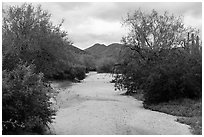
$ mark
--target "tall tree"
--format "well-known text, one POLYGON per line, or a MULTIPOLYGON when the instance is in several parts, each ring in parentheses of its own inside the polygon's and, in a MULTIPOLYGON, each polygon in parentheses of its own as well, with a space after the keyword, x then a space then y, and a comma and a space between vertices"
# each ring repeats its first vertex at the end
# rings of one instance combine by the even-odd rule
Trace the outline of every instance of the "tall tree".
POLYGON ((51 15, 46 11, 42 10, 41 6, 35 7, 30 4, 25 3, 21 6, 12 6, 8 9, 3 11, 4 16, 3 21, 3 60, 3 68, 9 69, 8 68, 12 69, 19 60, 20 59, 29 63, 35 63, 37 72, 42 72, 46 75, 52 75, 57 72, 61 71, 58 68, 62 69, 64 66, 68 67, 71 60, 73 57, 68 51, 67 47, 73 43, 67 38, 67 32, 61 30, 61 26, 63 22, 58 25, 54 26, 50 20, 51 15))
MULTIPOLYGON (((130 31, 126 36, 122 38, 122 41, 127 48, 124 51, 120 61, 120 65, 118 65, 116 71, 120 74, 116 76, 116 87, 121 88, 127 88, 127 95, 140 89, 144 90, 146 95, 146 99, 150 101, 166 101, 170 99, 174 99, 180 97, 198 97, 201 93, 201 77, 201 66, 200 57, 187 51, 186 44, 183 44, 188 32, 198 33, 195 29, 191 28, 186 28, 181 17, 177 17, 173 15, 169 15, 167 11, 163 14, 160 14, 154 10, 150 13, 144 13, 139 9, 132 14, 128 14, 126 19, 124 19, 124 25, 129 27, 130 31), (190 84, 189 81, 192 80, 193 82, 198 84, 190 84), (188 85, 193 85, 190 87, 195 87, 193 91, 188 85)), ((194 43, 195 39, 191 39, 192 43, 194 43)))
POLYGON ((195 32, 195 29, 190 28, 186 28, 183 23, 183 21, 181 17, 177 17, 172 14, 171 16, 167 11, 163 14, 159 14, 156 10, 152 10, 152 12, 148 14, 144 12, 143 12, 139 9, 140 10, 136 10, 133 14, 128 13, 127 17, 124 20, 124 25, 129 27, 130 31, 127 36, 122 38, 122 42, 127 45, 133 50, 137 51, 141 56, 143 58, 145 57, 144 56, 140 50, 150 49, 153 51, 158 51, 162 49, 170 49, 177 46, 181 45, 181 43, 186 35, 187 32, 195 32))

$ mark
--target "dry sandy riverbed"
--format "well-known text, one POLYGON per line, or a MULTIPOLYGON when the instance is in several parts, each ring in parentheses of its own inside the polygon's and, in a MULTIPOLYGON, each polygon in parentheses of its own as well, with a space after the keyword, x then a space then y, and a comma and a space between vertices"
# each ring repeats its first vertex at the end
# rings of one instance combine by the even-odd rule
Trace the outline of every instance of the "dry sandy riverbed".
MULTIPOLYGON (((71 85, 71 87, 69 83, 63 83, 63 88, 57 97, 57 104, 59 108, 56 117, 55 122, 51 125, 52 133, 59 135, 63 134, 66 135, 118 135, 116 134, 125 135, 131 134, 136 135, 140 135, 173 134, 190 134, 189 126, 176 122, 176 117, 162 113, 147 110, 142 107, 142 102, 135 99, 131 97, 119 95, 121 93, 114 91, 114 84, 109 82, 112 78, 110 74, 98 74, 93 72, 88 74, 88 77, 80 83, 75 83, 71 85)), ((62 87, 62 84, 56 83, 53 85, 56 87, 62 87)))

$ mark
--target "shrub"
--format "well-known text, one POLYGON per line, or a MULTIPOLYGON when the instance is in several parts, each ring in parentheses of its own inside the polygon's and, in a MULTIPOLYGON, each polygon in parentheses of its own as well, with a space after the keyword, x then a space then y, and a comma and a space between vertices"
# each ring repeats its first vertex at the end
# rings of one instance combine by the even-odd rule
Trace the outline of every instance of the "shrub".
POLYGON ((72 72, 66 72, 71 70, 71 69, 75 64, 79 64, 77 61, 77 54, 72 53, 72 43, 69 39, 66 31, 63 31, 61 28, 63 22, 57 25, 53 25, 50 19, 51 15, 46 11, 42 10, 41 6, 35 7, 31 4, 26 4, 26 3, 20 6, 12 6, 5 10, 3 10, 4 17, 2 27, 2 53, 4 57, 3 62, 3 69, 13 70, 21 59, 25 62, 36 64, 35 72, 38 73, 42 72, 45 78, 55 78, 60 79, 69 78, 72 72))
POLYGON ((192 98, 190 99, 200 98, 202 94, 202 70, 201 61, 197 59, 195 55, 189 54, 184 51, 182 52, 178 52, 178 49, 173 49, 169 51, 169 53, 162 57, 161 56, 160 62, 158 61, 156 65, 151 69, 151 72, 146 79, 145 86, 145 92, 144 96, 145 100, 145 103, 155 103, 164 102, 181 98, 192 98))
POLYGON ((127 49, 121 55, 119 64, 116 68, 116 73, 118 74, 115 78, 115 87, 118 89, 124 88, 128 90, 126 94, 130 94, 139 90, 142 90, 144 95, 145 103, 157 103, 182 98, 200 98, 202 93, 202 55, 200 45, 199 37, 194 37, 197 32, 194 28, 185 28, 182 19, 173 15, 169 15, 167 11, 163 14, 160 14, 154 10, 150 13, 146 14, 140 10, 136 10, 132 15, 128 14, 126 19, 124 19, 124 25, 130 26, 130 31, 126 36, 121 39, 127 49), (187 31, 188 32, 187 39, 186 36, 187 31), (192 33, 190 38, 189 33, 192 33))
POLYGON ((81 55, 79 59, 82 65, 83 64, 86 68, 86 72, 88 73, 90 71, 96 71, 96 63, 95 65, 96 59, 91 55, 83 54, 85 55, 81 55))
POLYGON ((102 73, 109 73, 113 72, 114 63, 115 63, 114 59, 110 58, 101 58, 103 59, 99 60, 100 61, 96 63, 98 64, 97 67, 97 72, 102 73))
POLYGON ((81 80, 85 78, 86 74, 86 67, 85 67, 81 65, 74 65, 69 68, 63 70, 63 69, 58 72, 57 72, 53 75, 51 75, 53 76, 49 78, 52 79, 52 78, 57 80, 61 80, 66 79, 72 80, 76 79, 81 80))
POLYGON ((71 73, 73 74, 74 78, 78 78, 76 79, 81 80, 85 78, 86 74, 86 67, 80 65, 76 65, 72 67, 71 73))
POLYGON ((2 92, 2 118, 3 134, 17 134, 21 131, 28 132, 34 132, 40 134, 42 134, 46 126, 48 126, 48 123, 51 123, 56 111, 51 108, 52 103, 49 101, 51 97, 53 91, 49 85, 43 81, 43 73, 37 74, 34 73, 34 65, 19 64, 14 70, 10 71, 5 70, 3 71, 2 92))

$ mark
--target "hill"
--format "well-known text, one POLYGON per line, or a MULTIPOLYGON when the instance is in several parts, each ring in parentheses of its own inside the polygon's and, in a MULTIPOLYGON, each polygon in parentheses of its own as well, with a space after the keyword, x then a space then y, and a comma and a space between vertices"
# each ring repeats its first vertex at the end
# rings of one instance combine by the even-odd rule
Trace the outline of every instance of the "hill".
POLYGON ((103 51, 106 50, 107 46, 106 48, 106 45, 97 43, 92 46, 84 50, 85 51, 92 55, 96 57, 100 57, 101 56, 103 51))
POLYGON ((69 45, 68 47, 73 53, 78 54, 89 54, 87 52, 78 48, 73 45, 69 45))
POLYGON ((95 44, 92 46, 84 50, 86 51, 86 52, 99 59, 101 58, 108 57, 117 58, 119 54, 122 49, 123 45, 118 43, 113 43, 107 46, 106 45, 97 43, 98 44, 95 44))
POLYGON ((68 52, 66 53, 69 54, 71 61, 69 61, 74 63, 72 64, 76 64, 84 66, 86 69, 86 71, 93 70, 95 70, 95 63, 96 65, 95 61, 96 63, 95 57, 88 52, 84 50, 82 50, 78 48, 73 45, 67 45, 68 52))
POLYGON ((102 52, 102 57, 112 57, 116 59, 116 57, 117 59, 119 55, 122 50, 123 45, 118 43, 113 43, 109 45, 108 45, 106 49, 102 52))
POLYGON ((123 51, 123 45, 118 43, 113 43, 107 46, 106 45, 97 43, 90 47, 84 50, 92 56, 92 61, 94 61, 95 67, 98 73, 99 72, 111 72, 113 67, 114 67, 114 64, 117 64, 120 52, 123 51))

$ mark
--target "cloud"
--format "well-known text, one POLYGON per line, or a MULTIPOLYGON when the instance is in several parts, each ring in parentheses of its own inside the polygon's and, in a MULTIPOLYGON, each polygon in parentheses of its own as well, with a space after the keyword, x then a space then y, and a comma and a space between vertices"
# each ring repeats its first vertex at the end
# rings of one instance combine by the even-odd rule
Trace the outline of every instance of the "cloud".
POLYGON ((75 44, 80 44, 82 49, 83 49, 92 45, 96 43, 96 42, 98 43, 109 44, 113 42, 119 42, 122 36, 126 34, 128 32, 124 29, 126 28, 121 27, 121 25, 120 23, 116 21, 110 22, 103 20, 95 18, 88 18, 84 23, 77 26, 74 27, 76 28, 72 28, 76 31, 72 31, 71 30, 70 35, 75 44), (85 41, 90 41, 90 43, 89 44, 85 41))
MULTIPOLYGON (((32 3, 35 5, 41 4, 43 9, 48 10, 52 15, 51 19, 55 25, 56 24, 60 23, 62 19, 66 19, 62 27, 63 29, 68 31, 69 36, 74 43, 74 45, 78 47, 83 49, 92 45, 97 42, 100 43, 109 44, 113 42, 120 42, 122 36, 128 32, 121 26, 122 18, 125 18, 128 12, 133 12, 139 8, 143 11, 149 12, 153 9, 157 10, 160 14, 167 10, 177 16, 183 15, 184 23, 188 26, 192 26, 201 29, 202 27, 202 2, 95 2, 97 3, 91 2, 60 2, 50 3, 52 2, 47 3, 43 3, 32 3)), ((16 5, 16 3, 5 3, 8 5, 16 5)), ((17 5, 21 5, 18 2, 17 5)), ((5 6, 5 4, 2 5, 5 6)))

